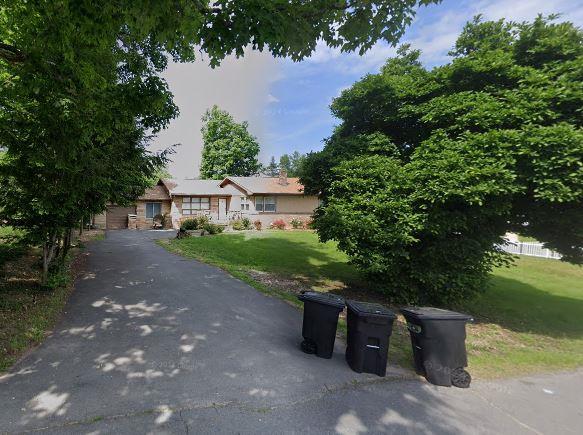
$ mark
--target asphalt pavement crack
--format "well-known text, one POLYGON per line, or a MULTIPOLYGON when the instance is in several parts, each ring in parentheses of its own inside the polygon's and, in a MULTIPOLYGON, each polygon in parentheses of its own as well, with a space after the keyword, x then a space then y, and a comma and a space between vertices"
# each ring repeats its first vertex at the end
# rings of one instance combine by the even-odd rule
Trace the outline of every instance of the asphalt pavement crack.
POLYGON ((179 414, 178 414, 180 419, 183 423, 184 424, 185 432, 188 435, 189 433, 189 427, 187 421, 183 418, 182 413, 183 409, 179 410, 179 414))

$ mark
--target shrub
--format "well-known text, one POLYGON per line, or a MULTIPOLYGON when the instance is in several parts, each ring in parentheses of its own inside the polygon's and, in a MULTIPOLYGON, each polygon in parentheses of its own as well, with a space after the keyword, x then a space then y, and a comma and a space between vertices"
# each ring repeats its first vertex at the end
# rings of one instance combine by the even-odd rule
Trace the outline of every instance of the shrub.
POLYGON ((191 218, 192 219, 187 219, 183 221, 182 222, 180 228, 183 231, 194 230, 198 228, 198 223, 197 219, 191 218))
POLYGON ((186 230, 192 230, 203 229, 205 225, 209 223, 209 219, 208 216, 204 215, 200 215, 200 216, 195 217, 184 220, 181 225, 181 229, 186 230))
POLYGON ((564 255, 562 260, 583 264, 583 179, 580 166, 583 138, 580 113, 576 114, 573 107, 583 107, 583 94, 570 91, 571 84, 581 85, 581 76, 570 76, 577 66, 581 71, 581 30, 568 23, 553 23, 551 18, 537 17, 533 23, 483 22, 477 19, 467 24, 454 46, 454 60, 439 68, 427 69, 418 61, 419 52, 404 49, 397 58, 389 59, 379 74, 368 76, 333 101, 332 110, 341 120, 321 152, 310 154, 301 171, 305 194, 319 194, 323 204, 315 210, 315 224, 320 241, 334 240, 359 270, 376 279, 393 303, 453 306, 485 289, 493 268, 506 263, 510 257, 497 247, 507 231, 520 231, 564 255), (555 96, 569 95, 568 100, 555 100, 555 96), (491 62, 503 53, 503 62, 491 62), (403 83, 408 83, 407 92, 402 91, 403 83), (390 94, 390 99, 376 97, 390 94))
POLYGON ((243 217, 241 221, 242 224, 245 230, 248 230, 252 228, 250 219, 246 217, 243 217))
POLYGON ((201 215, 194 218, 198 223, 196 229, 203 229, 206 224, 210 223, 210 220, 208 216, 204 215, 201 215))
POLYGON ((244 225, 242 221, 243 220, 234 220, 231 225, 232 225, 233 230, 240 231, 245 229, 244 225))
POLYGON ((253 222, 253 224, 256 230, 259 231, 262 229, 262 222, 259 220, 257 220, 253 222))
POLYGON ((71 261, 71 257, 68 256, 64 262, 58 262, 50 268, 50 273, 45 284, 42 285, 48 289, 53 290, 67 286, 71 281, 69 266, 69 262, 71 261))
POLYGON ((290 222, 290 223, 294 229, 303 229, 304 227, 304 223, 301 219, 297 218, 293 218, 290 222))
POLYGON ((313 219, 309 218, 311 219, 306 220, 304 224, 306 229, 313 229, 314 227, 314 223, 313 219))
POLYGON ((274 229, 275 228, 281 230, 285 230, 286 226, 286 224, 282 219, 278 219, 271 222, 270 227, 270 228, 274 229))
POLYGON ((222 233, 224 229, 224 227, 220 225, 216 224, 209 223, 207 222, 203 227, 202 229, 212 235, 222 233))

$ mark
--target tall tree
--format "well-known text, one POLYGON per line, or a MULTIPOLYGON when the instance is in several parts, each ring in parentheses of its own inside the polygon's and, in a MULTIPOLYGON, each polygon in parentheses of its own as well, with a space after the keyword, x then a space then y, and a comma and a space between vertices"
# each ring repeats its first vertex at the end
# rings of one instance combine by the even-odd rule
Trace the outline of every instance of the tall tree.
POLYGON ((452 52, 452 62, 429 71, 419 63, 419 52, 402 46, 397 57, 389 60, 379 74, 365 76, 333 102, 332 111, 342 121, 321 152, 309 155, 302 176, 307 192, 323 194, 323 206, 318 209, 315 225, 322 240, 335 240, 361 270, 379 281, 386 292, 400 303, 453 303, 483 289, 491 268, 509 259, 497 246, 507 231, 519 232, 545 242, 546 246, 563 254, 563 260, 580 264, 583 260, 583 116, 583 32, 569 23, 555 23, 553 18, 540 17, 530 23, 482 22, 479 17, 466 25, 452 52))
POLYGON ((279 167, 281 170, 285 170, 288 174, 291 172, 292 168, 290 156, 287 154, 282 154, 284 155, 280 156, 279 163, 279 167))
POLYGON ((262 174, 268 177, 277 177, 279 173, 279 167, 275 160, 275 156, 272 156, 269 164, 263 167, 262 170, 262 174))
POLYGON ((86 213, 102 211, 107 201, 130 202, 148 185, 148 178, 166 159, 166 154, 154 155, 147 152, 148 132, 157 133, 178 113, 166 84, 160 77, 169 60, 191 62, 199 50, 207 54, 213 67, 228 55, 242 56, 246 47, 269 50, 274 56, 288 56, 297 61, 312 53, 318 40, 343 50, 364 52, 381 39, 395 44, 414 14, 415 7, 430 1, 395 2, 391 0, 360 2, 337 0, 300 1, 276 0, 268 2, 257 0, 242 2, 220 1, 212 3, 188 0, 135 0, 123 2, 96 2, 91 0, 29 1, 0 0, 0 145, 8 153, 0 168, 4 189, 0 194, 2 218, 29 229, 43 246, 48 260, 66 243, 71 229, 86 213))
POLYGON ((280 158, 280 167, 286 170, 287 174, 292 177, 297 177, 300 175, 306 156, 298 152, 299 151, 294 151, 291 155, 283 154, 280 158))
POLYGON ((238 124, 229 113, 220 109, 216 105, 206 111, 202 118, 203 126, 201 130, 203 139, 202 160, 199 173, 202 178, 221 179, 227 176, 247 176, 254 175, 260 170, 261 166, 257 158, 260 148, 256 138, 249 133, 247 121, 238 124))

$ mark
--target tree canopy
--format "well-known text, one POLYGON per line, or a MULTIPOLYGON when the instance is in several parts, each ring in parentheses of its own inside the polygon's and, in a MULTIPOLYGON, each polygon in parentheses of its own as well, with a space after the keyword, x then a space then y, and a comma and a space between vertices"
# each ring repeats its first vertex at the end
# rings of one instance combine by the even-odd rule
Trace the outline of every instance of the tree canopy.
POLYGON ((279 165, 277 164, 274 156, 272 156, 269 163, 268 164, 263 166, 261 170, 262 174, 268 177, 277 177, 279 173, 279 165))
POLYGON ((200 178, 221 179, 228 176, 250 176, 255 174, 260 170, 261 166, 257 158, 260 150, 260 146, 255 137, 248 132, 248 122, 237 123, 227 111, 222 110, 215 105, 211 109, 207 110, 202 118, 203 126, 201 130, 203 139, 202 161, 200 168, 200 178))
POLYGON ((307 155, 294 151, 291 155, 286 153, 280 156, 279 162, 277 164, 274 156, 271 157, 270 163, 262 168, 262 174, 271 177, 277 177, 282 169, 291 177, 298 177, 301 172, 301 169, 307 155))
POLYGON ((279 166, 280 168, 285 170, 290 177, 296 177, 300 174, 302 166, 306 156, 295 150, 291 155, 284 154, 280 157, 279 166))
POLYGON ((72 226, 90 214, 102 211, 108 202, 130 203, 148 186, 150 176, 167 161, 167 152, 153 155, 146 150, 150 136, 164 128, 179 113, 166 84, 160 75, 170 61, 191 62, 199 51, 206 54, 214 67, 229 54, 243 55, 245 47, 269 51, 276 56, 288 56, 297 61, 314 51, 318 39, 343 50, 367 50, 379 39, 395 44, 414 14, 415 7, 428 1, 385 1, 358 2, 331 0, 218 1, 180 0, 134 0, 122 2, 84 0, 40 1, 25 2, 0 0, 0 146, 7 151, 0 168, 4 189, 0 194, 0 218, 13 225, 29 229, 29 235, 44 246, 45 269, 62 245, 65 254, 72 226))
POLYGON ((466 25, 450 54, 452 61, 428 71, 419 61, 419 51, 403 46, 396 57, 388 60, 379 73, 368 75, 345 91, 331 104, 332 111, 341 121, 321 152, 309 154, 302 176, 307 193, 321 193, 324 205, 317 210, 315 225, 322 240, 336 240, 357 266, 370 276, 378 279, 383 289, 401 303, 449 303, 463 299, 482 289, 493 266, 506 263, 509 257, 497 247, 508 230, 536 238, 563 255, 563 260, 581 264, 583 257, 583 32, 568 22, 557 23, 554 17, 539 17, 532 22, 516 23, 502 21, 484 22, 478 17, 466 25))

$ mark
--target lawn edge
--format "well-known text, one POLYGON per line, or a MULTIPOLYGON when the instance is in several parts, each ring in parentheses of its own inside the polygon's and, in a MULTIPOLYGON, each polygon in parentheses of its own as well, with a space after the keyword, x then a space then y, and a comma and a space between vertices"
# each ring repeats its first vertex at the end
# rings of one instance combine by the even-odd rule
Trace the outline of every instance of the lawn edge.
MULTIPOLYGON (((168 251, 176 255, 186 258, 192 259, 218 268, 226 272, 232 276, 244 282, 268 297, 276 297, 291 305, 297 309, 303 312, 303 303, 298 299, 296 295, 277 288, 268 286, 254 279, 246 273, 244 269, 234 267, 227 263, 219 262, 210 260, 202 256, 189 254, 171 244, 172 239, 157 239, 156 243, 168 251)), ((347 324, 345 319, 339 317, 336 337, 345 342, 347 337, 347 324)), ((411 373, 415 373, 413 366, 403 364, 402 361, 393 359, 388 363, 406 371, 411 373)))

